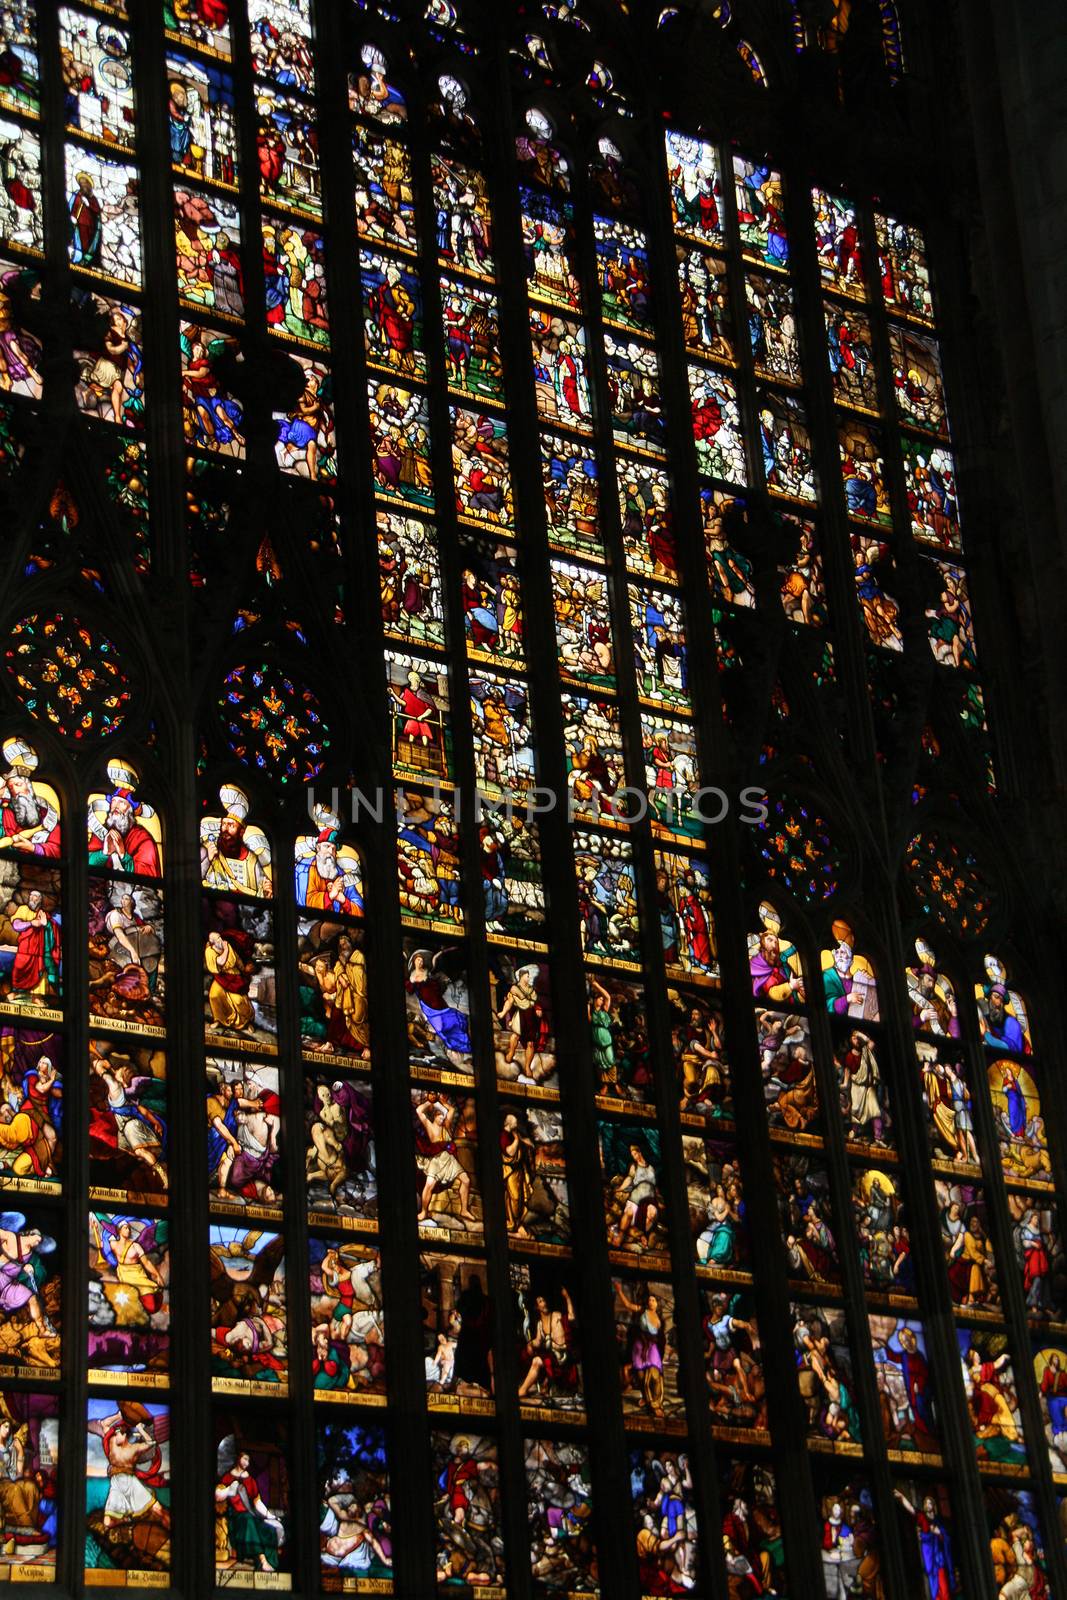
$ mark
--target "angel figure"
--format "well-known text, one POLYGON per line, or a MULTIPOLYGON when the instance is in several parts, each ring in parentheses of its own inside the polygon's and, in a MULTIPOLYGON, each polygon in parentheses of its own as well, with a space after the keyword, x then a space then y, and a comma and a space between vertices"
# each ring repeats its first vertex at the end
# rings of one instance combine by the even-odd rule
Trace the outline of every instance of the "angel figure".
POLYGON ((127 1056, 117 1056, 112 1061, 108 1046, 90 1041, 91 1071, 103 1087, 103 1103, 93 1102, 91 1140, 103 1143, 111 1151, 126 1155, 153 1172, 164 1191, 168 1186, 165 1148, 166 1130, 160 1115, 140 1102, 146 1090, 154 1089, 158 1081, 149 1074, 137 1074, 133 1061, 127 1056))
POLYGON ((450 1063, 459 1070, 468 1070, 471 1047, 469 1027, 469 995, 465 981, 458 977, 451 977, 442 969, 441 964, 448 951, 415 950, 409 958, 406 981, 407 992, 412 995, 429 1030, 429 1044, 433 1054, 446 1056, 450 1063))
POLYGON ((165 1306, 166 1282, 151 1253, 163 1253, 163 1246, 157 1238, 157 1222, 143 1223, 137 1218, 90 1213, 90 1231, 97 1253, 97 1265, 106 1284, 111 1280, 133 1292, 133 1297, 118 1291, 106 1295, 116 1314, 119 1326, 133 1326, 140 1322, 143 1315, 150 1317, 165 1306))

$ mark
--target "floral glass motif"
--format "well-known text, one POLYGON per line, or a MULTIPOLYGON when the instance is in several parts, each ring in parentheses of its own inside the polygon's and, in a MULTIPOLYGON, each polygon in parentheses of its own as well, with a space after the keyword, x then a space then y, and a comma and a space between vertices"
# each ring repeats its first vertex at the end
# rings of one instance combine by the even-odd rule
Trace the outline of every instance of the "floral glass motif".
POLYGON ((834 842, 829 823, 810 805, 794 797, 780 796, 772 799, 766 821, 760 824, 757 837, 759 850, 771 876, 782 882, 791 891, 806 900, 826 899, 837 890, 843 860, 842 853, 834 842))
POLYGON ((908 842, 905 855, 905 870, 915 892, 926 911, 933 914, 951 930, 962 936, 983 933, 988 923, 993 902, 991 886, 978 860, 967 847, 925 828, 915 833, 908 842))
POLYGON ((60 613, 43 616, 35 613, 19 620, 11 629, 4 657, 14 693, 30 713, 51 722, 63 736, 74 739, 109 737, 123 725, 133 696, 122 668, 117 647, 107 636, 91 630, 75 617, 60 613))
POLYGON ((227 676, 219 709, 226 723, 230 747, 241 760, 270 773, 280 781, 310 781, 322 769, 331 740, 316 696, 310 688, 298 685, 270 662, 235 667, 227 676))

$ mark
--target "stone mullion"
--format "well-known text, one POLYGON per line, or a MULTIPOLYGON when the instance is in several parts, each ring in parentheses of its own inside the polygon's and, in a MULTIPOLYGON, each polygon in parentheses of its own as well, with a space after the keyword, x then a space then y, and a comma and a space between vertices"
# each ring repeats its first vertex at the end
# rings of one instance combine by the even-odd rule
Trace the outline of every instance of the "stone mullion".
MULTIPOLYGON (((603 1222, 604 1205, 596 1110, 597 1077, 591 1053, 583 952, 578 919, 572 830, 568 816, 568 788, 548 543, 541 469, 540 425, 531 381, 531 351, 514 142, 519 124, 510 91, 510 63, 501 44, 496 65, 499 96, 496 128, 498 149, 497 236, 502 282, 515 287, 502 301, 502 347, 510 361, 509 412, 516 441, 526 441, 525 448, 511 450, 514 487, 523 522, 519 551, 530 650, 528 665, 538 747, 538 782, 556 799, 552 811, 539 819, 551 923, 551 982, 575 1247, 581 1249, 581 1269, 575 1283, 587 1410, 592 1422, 588 1437, 600 1578, 604 1594, 636 1595, 638 1586, 633 1537, 618 1538, 618 1528, 632 1526, 626 1435, 623 1430, 614 1321, 612 1277, 603 1222), (578 1238, 583 1218, 588 1232, 578 1238)), ((600 483, 600 516, 606 497, 600 483)))
MULTIPOLYGON (((331 222, 327 269, 332 345, 348 355, 334 370, 335 415, 341 471, 336 491, 345 519, 346 613, 353 613, 344 640, 371 688, 363 698, 374 732, 360 751, 355 774, 360 789, 374 787, 386 798, 381 821, 360 832, 367 907, 365 930, 372 1041, 372 1085, 378 1168, 382 1298, 386 1336, 387 1434, 395 1592, 399 1600, 422 1600, 435 1586, 434 1523, 426 1464, 426 1414, 418 1266, 419 1242, 413 1186, 406 1161, 387 1158, 386 1130, 407 1130, 411 1117, 408 1078, 396 1065, 407 1060, 408 1041, 403 973, 403 935, 397 896, 396 849, 392 778, 388 762, 390 724, 382 678, 385 647, 377 572, 377 545, 366 396, 366 368, 359 293, 359 241, 356 227, 349 120, 333 113, 348 102, 345 71, 351 43, 339 9, 331 0, 317 0, 316 13, 318 108, 324 208, 331 222)), ((410 1134, 393 1132, 397 1146, 410 1156, 410 1134)))
MULTIPOLYGON (((755 1034, 747 958, 748 915, 736 868, 746 849, 735 811, 731 809, 712 835, 709 858, 722 984, 721 1000, 726 1032, 746 1204, 752 1218, 752 1242, 767 1241, 777 1259, 762 1260, 754 1280, 778 1498, 790 1583, 799 1593, 817 1594, 823 1583, 822 1566, 812 1532, 819 1521, 804 1438, 805 1424, 795 1376, 788 1290, 780 1246, 774 1177, 755 1034)), ((691 429, 679 421, 691 416, 673 233, 662 145, 664 124, 649 106, 643 124, 656 181, 649 183, 647 202, 650 258, 662 309, 663 386, 667 415, 675 420, 669 450, 673 472, 675 527, 687 577, 687 625, 696 730, 702 781, 721 785, 735 808, 740 773, 723 716, 710 590, 699 510, 699 477, 691 429)))
MULTIPOLYGON (((473 994, 486 982, 489 966, 476 796, 477 784, 463 613, 460 604, 462 566, 453 483, 450 416, 437 244, 432 202, 431 137, 428 109, 421 95, 411 101, 413 174, 419 232, 419 257, 424 313, 431 451, 448 657, 457 826, 459 836, 469 980, 473 994)), ((503 1175, 499 1152, 500 1109, 495 1078, 495 1047, 491 1009, 484 1005, 471 1007, 470 1028, 475 1070, 474 1094, 478 1127, 479 1180, 483 1198, 483 1234, 489 1293, 493 1306, 493 1364, 496 1413, 491 1431, 498 1449, 506 1582, 512 1600, 525 1600, 533 1588, 527 1556, 526 1489, 518 1393, 519 1379, 513 1331, 503 1175)), ((483 152, 478 150, 470 164, 479 165, 483 152)), ((434 1428, 448 1425, 431 1416, 434 1428)))

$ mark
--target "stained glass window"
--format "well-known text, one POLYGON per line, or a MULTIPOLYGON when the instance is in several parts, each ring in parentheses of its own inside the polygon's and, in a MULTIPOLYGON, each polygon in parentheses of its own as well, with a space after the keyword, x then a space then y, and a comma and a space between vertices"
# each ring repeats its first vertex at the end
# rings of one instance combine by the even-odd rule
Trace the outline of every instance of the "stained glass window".
MULTIPOLYGON (((0 489, 7 532, 0 746, 0 1583, 95 1588, 510 1597, 1047 1596, 1067 1590, 1060 1520, 1067 1487, 1067 1288, 1049 912, 1024 774, 1040 741, 1010 708, 1015 616, 996 597, 1013 545, 987 519, 1007 499, 989 471, 996 317, 961 335, 961 243, 916 172, 929 166, 928 90, 911 82, 895 5, 631 7, 304 0, 81 1, 0 12, 0 489)), ((1035 604, 1018 561, 1017 615, 1035 604)))

